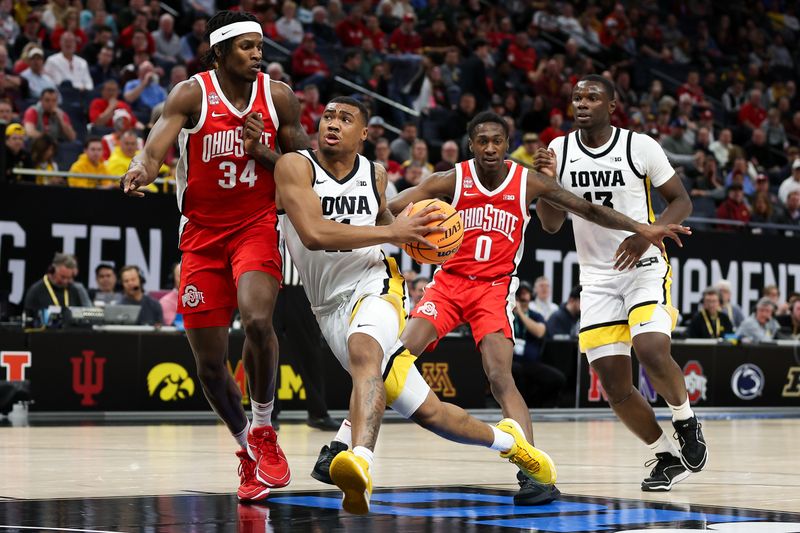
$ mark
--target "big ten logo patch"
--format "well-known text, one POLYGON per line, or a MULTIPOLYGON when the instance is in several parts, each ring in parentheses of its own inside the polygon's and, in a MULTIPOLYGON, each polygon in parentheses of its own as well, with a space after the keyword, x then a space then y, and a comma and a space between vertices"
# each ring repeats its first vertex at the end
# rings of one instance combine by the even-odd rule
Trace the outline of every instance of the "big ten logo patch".
POLYGON ((787 381, 782 391, 782 397, 800 397, 800 367, 796 366, 794 367, 790 367, 787 373, 787 381))
POLYGON ((0 366, 6 369, 6 374, 5 379, 10 382, 17 381, 22 381, 26 380, 26 369, 31 367, 32 361, 32 354, 28 351, 0 351, 0 366))
POLYGON ((195 389, 195 384, 185 368, 179 364, 172 362, 165 362, 155 366, 148 372, 147 379, 148 393, 150 397, 154 397, 157 392, 160 400, 165 402, 182 400, 193 396, 195 389))
POLYGON ((684 378, 689 400, 691 404, 707 399, 707 379, 704 375, 703 369, 700 363, 695 360, 689 360, 683 368, 684 378))
POLYGON ((95 352, 92 350, 82 350, 82 357, 76 357, 70 358, 72 366, 72 388, 75 393, 82 396, 81 401, 81 406, 96 406, 97 402, 94 397, 102 392, 104 387, 104 369, 106 358, 102 357, 95 357, 95 352))
POLYGON ((303 383, 302 377, 298 374, 294 372, 293 368, 289 365, 280 365, 280 378, 281 384, 278 393, 278 398, 281 400, 294 400, 296 394, 300 400, 306 400, 306 392, 303 383))
POLYGON ((231 365, 229 359, 226 363, 228 371, 229 371, 241 393, 242 397, 242 405, 250 405, 250 399, 248 391, 248 386, 247 379, 242 360, 239 360, 236 365, 235 370, 231 365))
POLYGON ((433 392, 439 393, 444 397, 454 397, 457 392, 449 376, 449 364, 442 362, 427 362, 421 364, 421 372, 423 377, 430 387, 433 392))

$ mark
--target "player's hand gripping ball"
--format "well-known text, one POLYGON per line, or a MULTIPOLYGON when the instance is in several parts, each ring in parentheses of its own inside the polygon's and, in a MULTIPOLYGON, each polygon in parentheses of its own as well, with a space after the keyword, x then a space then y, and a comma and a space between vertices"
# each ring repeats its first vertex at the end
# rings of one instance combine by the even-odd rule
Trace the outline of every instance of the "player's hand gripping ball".
POLYGON ((446 231, 439 233, 431 233, 425 237, 436 245, 439 249, 433 249, 417 242, 403 244, 404 251, 419 263, 432 264, 441 264, 456 254, 463 240, 463 223, 460 215, 449 203, 436 199, 429 199, 416 202, 413 206, 409 217, 415 214, 430 205, 435 205, 442 214, 447 215, 445 219, 431 222, 427 225, 433 227, 439 226, 444 227, 446 231))

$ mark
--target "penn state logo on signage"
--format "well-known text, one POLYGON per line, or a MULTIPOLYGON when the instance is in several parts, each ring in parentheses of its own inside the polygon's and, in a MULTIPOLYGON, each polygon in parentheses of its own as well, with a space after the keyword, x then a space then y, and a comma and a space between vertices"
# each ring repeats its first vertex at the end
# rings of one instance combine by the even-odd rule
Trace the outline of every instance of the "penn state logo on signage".
POLYGON ((693 404, 700 400, 706 400, 707 396, 707 385, 708 379, 704 376, 703 369, 699 362, 695 360, 690 360, 683 368, 685 382, 690 402, 693 404))
POLYGON ((208 101, 210 105, 216 105, 220 103, 220 99, 216 92, 211 92, 208 96, 208 101))
POLYGON ((733 373, 731 380, 731 386, 732 390, 737 397, 743 400, 752 400, 762 395, 765 383, 765 377, 763 372, 756 364, 746 363, 739 366, 733 373))
POLYGON ((181 298, 183 306, 188 307, 195 308, 201 303, 205 303, 204 298, 204 294, 202 291, 198 291, 194 285, 187 285, 181 298))

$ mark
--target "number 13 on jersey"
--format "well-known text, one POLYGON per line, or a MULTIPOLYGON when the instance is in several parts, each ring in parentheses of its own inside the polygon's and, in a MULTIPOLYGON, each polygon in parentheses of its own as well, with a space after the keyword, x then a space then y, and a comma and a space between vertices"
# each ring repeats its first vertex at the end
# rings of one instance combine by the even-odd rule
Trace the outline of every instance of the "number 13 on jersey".
POLYGON ((237 181, 250 187, 253 188, 258 177, 255 171, 255 160, 247 160, 246 164, 240 175, 238 171, 236 163, 232 161, 224 161, 219 164, 219 168, 223 173, 225 179, 218 180, 218 184, 225 189, 231 189, 236 186, 237 181))

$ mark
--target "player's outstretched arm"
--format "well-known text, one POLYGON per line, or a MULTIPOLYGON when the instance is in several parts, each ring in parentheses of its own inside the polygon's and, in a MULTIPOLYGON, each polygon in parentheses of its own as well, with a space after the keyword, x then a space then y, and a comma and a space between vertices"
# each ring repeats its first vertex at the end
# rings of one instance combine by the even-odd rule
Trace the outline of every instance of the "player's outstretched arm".
POLYGON ((435 248, 425 237, 428 233, 439 230, 425 226, 430 222, 444 219, 444 214, 431 214, 436 208, 432 206, 411 217, 406 213, 398 217, 389 226, 357 226, 335 222, 327 219, 323 216, 319 197, 311 187, 312 173, 311 163, 302 155, 290 153, 283 156, 279 159, 275 168, 275 177, 277 194, 276 201, 278 207, 283 209, 291 221, 304 245, 311 250, 340 249, 354 249, 386 243, 401 245, 407 242, 420 242, 428 246, 435 248))
MULTIPOLYGON (((557 233, 561 228, 566 218, 566 212, 554 206, 544 199, 540 199, 536 206, 536 211, 544 230, 552 234, 557 233)), ((552 180, 556 180, 556 161, 555 152, 551 149, 539 148, 535 155, 534 166, 535 170, 542 173, 547 176, 552 180)), ((528 205, 533 200, 529 197, 528 205)))
POLYGON ((604 206, 591 203, 559 187, 555 182, 540 174, 529 172, 528 188, 533 188, 533 196, 542 198, 559 208, 577 215, 587 220, 607 228, 627 231, 638 234, 655 245, 664 253, 663 238, 671 238, 682 246, 678 233, 690 235, 692 230, 679 224, 657 225, 642 224, 614 210, 604 206))
POLYGON ((163 112, 151 131, 147 139, 143 150, 133 158, 125 175, 121 177, 120 186, 126 194, 137 197, 141 197, 145 194, 139 190, 153 182, 156 178, 168 150, 172 146, 181 130, 190 116, 199 114, 202 102, 202 90, 197 80, 191 79, 180 83, 171 91, 166 100, 163 112))
MULTIPOLYGON (((281 153, 287 153, 309 148, 311 143, 300 121, 300 105, 294 93, 285 83, 270 81, 270 88, 278 120, 277 143, 281 153)), ((264 126, 262 118, 253 112, 247 116, 244 133, 245 149, 246 153, 264 167, 270 170, 274 169, 280 154, 260 142, 264 126)))
POLYGON ((454 169, 444 172, 434 173, 419 184, 403 191, 389 201, 389 210, 395 215, 401 213, 408 205, 424 200, 433 198, 446 199, 452 199, 455 193, 456 178, 454 169))

